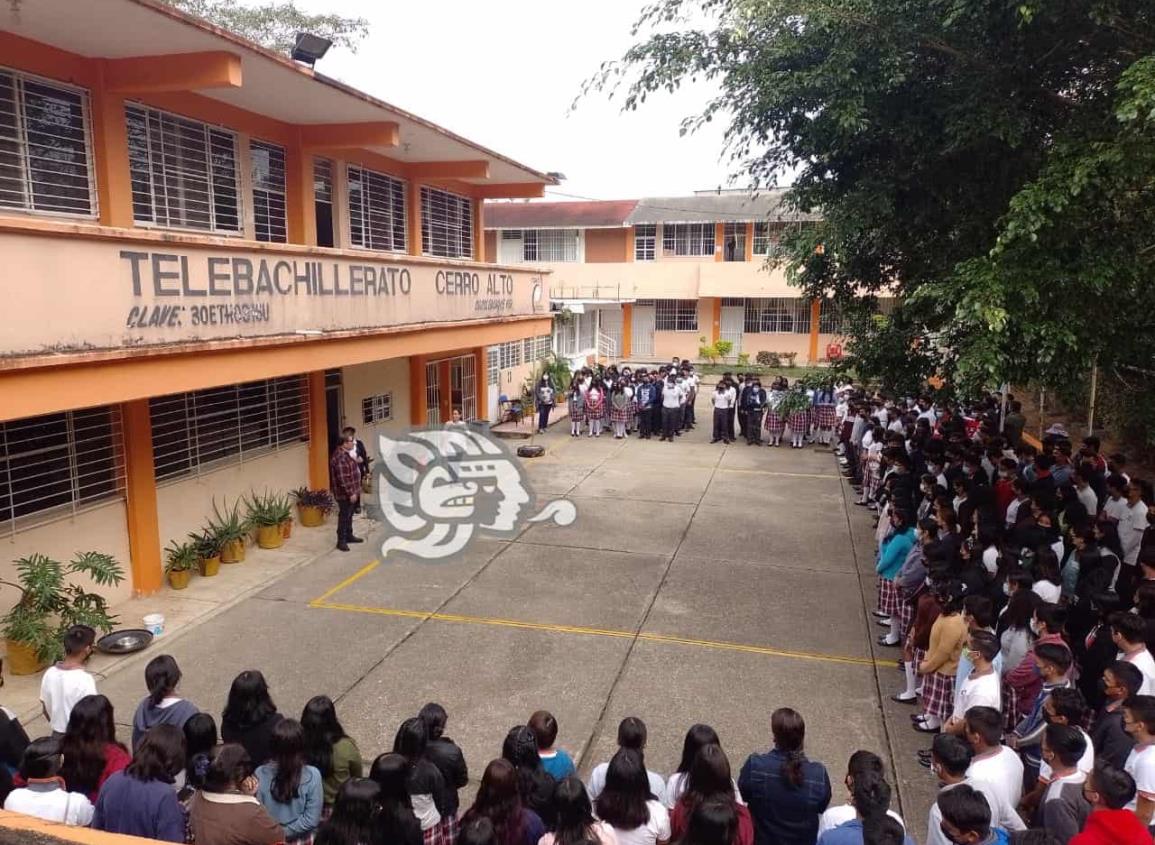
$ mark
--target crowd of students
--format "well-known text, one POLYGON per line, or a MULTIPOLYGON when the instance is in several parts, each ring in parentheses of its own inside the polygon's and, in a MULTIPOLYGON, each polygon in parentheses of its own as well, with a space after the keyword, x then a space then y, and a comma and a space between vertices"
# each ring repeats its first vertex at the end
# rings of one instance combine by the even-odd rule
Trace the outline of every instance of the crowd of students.
MULTIPOLYGON (((674 359, 674 363, 653 368, 610 367, 584 368, 574 374, 564 395, 572 437, 600 437, 603 431, 612 431, 613 439, 623 439, 636 432, 639 439, 650 439, 657 434, 660 441, 670 442, 696 426, 695 406, 702 380, 691 363, 674 359)), ((833 383, 805 392, 805 404, 783 401, 791 391, 786 377, 775 378, 767 391, 756 374, 725 372, 708 396, 712 414, 712 443, 744 441, 749 445, 760 445, 779 446, 788 431, 792 448, 803 448, 806 441, 824 444, 832 442, 838 416, 833 383)), ((548 373, 537 384, 535 400, 539 415, 537 423, 539 434, 545 431, 558 396, 548 373)))
POLYGON ((861 494, 856 503, 876 512, 879 644, 900 650, 897 702, 910 705, 912 730, 937 735, 918 758, 943 785, 929 822, 929 843, 1006 841, 1008 831, 1022 831, 1019 841, 1106 845, 1150 844, 1155 814, 1155 686, 1155 520, 1155 500, 1150 483, 1128 475, 1124 455, 1102 456, 1098 438, 1087 437, 1077 444, 1057 425, 1033 445, 1025 435, 1021 403, 992 393, 970 407, 932 405, 929 398, 894 402, 845 387, 838 391, 840 465, 861 494), (947 817, 968 784, 984 805, 994 828, 976 838, 958 837, 947 817))

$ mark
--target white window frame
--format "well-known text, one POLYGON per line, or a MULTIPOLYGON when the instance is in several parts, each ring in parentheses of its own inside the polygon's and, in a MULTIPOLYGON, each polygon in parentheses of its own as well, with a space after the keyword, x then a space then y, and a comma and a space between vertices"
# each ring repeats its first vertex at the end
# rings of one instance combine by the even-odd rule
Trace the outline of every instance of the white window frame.
POLYGON ((581 260, 581 237, 579 229, 528 229, 522 231, 522 260, 526 263, 542 262, 557 263, 575 263, 581 260))
POLYGON ((697 308, 699 300, 689 299, 656 299, 655 304, 655 331, 686 332, 697 332, 699 323, 697 308))
POLYGON ((407 253, 409 242, 407 196, 407 186, 405 181, 389 174, 350 163, 346 165, 346 180, 347 194, 346 211, 349 216, 349 233, 351 246, 360 249, 384 252, 407 253), (388 207, 373 208, 370 204, 372 197, 367 189, 362 191, 360 201, 356 202, 352 185, 355 175, 360 175, 363 186, 374 180, 383 180, 389 196, 388 207), (377 216, 383 216, 382 224, 388 229, 390 242, 389 246, 377 246, 365 235, 371 232, 370 221, 377 216), (360 236, 354 221, 359 215, 361 219, 360 236), (401 244, 396 243, 398 221, 400 225, 401 244), (400 211, 394 205, 399 205, 400 211))
MULTIPOLYGON (((148 163, 147 183, 151 220, 136 217, 136 201, 137 189, 133 188, 133 207, 134 224, 141 228, 194 232, 242 238, 244 231, 245 207, 241 181, 241 160, 237 133, 223 126, 198 120, 136 102, 125 102, 126 126, 132 120, 131 113, 138 110, 144 116, 148 163), (209 226, 188 225, 181 223, 173 224, 171 210, 165 215, 170 220, 157 222, 157 207, 171 208, 172 198, 166 194, 157 195, 156 173, 158 164, 153 149, 153 140, 150 123, 150 114, 160 121, 167 119, 179 121, 201 128, 203 132, 206 168, 205 178, 209 226), (219 142, 229 141, 232 157, 232 179, 235 198, 235 229, 218 225, 216 203, 216 185, 212 167, 213 145, 213 133, 217 133, 219 142)), ((163 174, 166 168, 163 151, 159 167, 163 174)), ((131 174, 133 165, 130 147, 129 164, 131 174)))
POLYGON ((472 259, 474 255, 474 201, 468 197, 438 188, 423 185, 420 189, 422 240, 423 255, 435 257, 472 259))
POLYGON ((810 300, 800 297, 777 297, 773 298, 747 298, 744 319, 744 329, 745 333, 768 334, 809 334, 811 323, 811 307, 810 300))
POLYGON ((639 224, 634 227, 634 261, 654 261, 657 257, 657 250, 658 230, 657 224, 639 224))
POLYGON ((393 420, 393 397, 392 390, 384 393, 363 397, 362 402, 362 423, 368 425, 377 424, 393 420))
POLYGON ((250 165, 252 201, 254 218, 254 237, 258 242, 287 243, 287 217, 286 152, 284 147, 253 138, 250 142, 250 165), (268 155, 268 179, 260 179, 258 172, 258 154, 268 155), (279 217, 274 217, 278 200, 280 209, 279 217), (277 156, 279 156, 279 184, 277 180, 278 169, 277 156), (260 219, 263 211, 266 220, 260 219))
POLYGON ((0 209, 6 214, 25 214, 39 216, 91 219, 96 218, 99 212, 98 194, 94 168, 94 155, 89 94, 86 89, 0 65, 0 74, 11 76, 14 102, 14 136, 5 138, 14 145, 19 159, 25 200, 22 205, 8 204, 0 205, 0 209), (24 86, 26 82, 57 89, 63 93, 76 95, 80 102, 85 160, 86 187, 88 196, 89 211, 73 211, 34 208, 32 187, 33 182, 28 143, 24 86))
POLYGON ((716 249, 716 228, 714 223, 664 223, 662 227, 662 255, 684 257, 699 257, 714 256, 716 249))

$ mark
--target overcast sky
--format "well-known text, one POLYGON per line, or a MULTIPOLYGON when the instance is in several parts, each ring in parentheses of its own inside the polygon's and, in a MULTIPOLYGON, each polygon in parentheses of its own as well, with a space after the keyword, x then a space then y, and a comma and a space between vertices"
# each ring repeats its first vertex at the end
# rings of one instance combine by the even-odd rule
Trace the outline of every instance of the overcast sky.
POLYGON ((700 108, 710 91, 703 88, 650 98, 637 113, 621 113, 619 103, 597 93, 582 99, 573 113, 569 109, 582 84, 607 59, 616 58, 632 43, 630 29, 645 0, 587 0, 579 4, 554 0, 419 0, 405 4, 372 0, 298 0, 302 8, 365 17, 370 21, 370 36, 355 53, 335 48, 316 66, 322 71, 540 171, 559 171, 568 178, 554 191, 597 199, 676 195, 728 185, 731 168, 722 158, 722 127, 715 122, 691 136, 679 137, 680 121, 700 108))

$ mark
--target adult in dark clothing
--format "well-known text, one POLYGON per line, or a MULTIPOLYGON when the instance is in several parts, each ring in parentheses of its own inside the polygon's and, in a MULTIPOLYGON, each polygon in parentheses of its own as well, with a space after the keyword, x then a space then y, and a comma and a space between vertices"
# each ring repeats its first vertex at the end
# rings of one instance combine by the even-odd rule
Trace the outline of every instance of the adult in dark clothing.
POLYGON ((221 727, 222 742, 239 744, 245 749, 254 765, 261 765, 272 757, 270 742, 273 728, 282 718, 271 698, 267 683, 261 672, 254 670, 247 670, 240 673, 233 681, 222 716, 221 727))
POLYGON ((1016 400, 1010 403, 1008 411, 1003 423, 1003 434, 1011 448, 1017 447, 1022 439, 1022 435, 1026 425, 1026 419, 1022 412, 1022 403, 1016 400))
POLYGON ((30 741, 23 727, 15 715, 5 708, 0 708, 0 768, 6 771, 9 775, 19 769, 24 753, 30 741))
POLYGON ((742 767, 738 783, 741 794, 754 820, 756 845, 813 845, 817 838, 819 818, 829 805, 831 797, 831 787, 825 767, 820 763, 808 760, 803 753, 805 727, 801 715, 788 708, 782 708, 772 713, 771 726, 774 742, 774 748, 765 754, 752 754, 742 767))
POLYGON ((1077 655, 1082 650, 1078 663, 1081 672, 1077 684, 1091 708, 1099 707, 1105 700, 1104 693, 1099 683, 1105 671, 1117 661, 1118 646, 1114 643, 1109 618, 1121 606, 1118 596, 1111 591, 1091 595, 1092 606, 1098 615, 1098 621, 1086 636, 1075 642, 1077 655))
POLYGON ((1120 660, 1112 664, 1101 674, 1106 700, 1103 706, 1098 709, 1092 723, 1090 734, 1097 758, 1107 761, 1116 768, 1123 769, 1127 759, 1135 744, 1134 740, 1124 727, 1123 703, 1129 698, 1137 694, 1143 683, 1143 673, 1131 663, 1120 660))
POLYGON ((747 409, 746 400, 753 383, 751 379, 747 378, 739 382, 738 387, 736 410, 740 437, 747 438, 747 409))
POLYGON ((337 548, 342 551, 349 551, 348 544, 363 542, 363 540, 354 536, 352 525, 353 513, 359 502, 362 488, 361 469, 352 453, 355 445, 352 438, 347 438, 333 452, 330 462, 330 474, 332 482, 332 491, 338 505, 337 548))
POLYGON ((768 400, 767 394, 758 380, 754 380, 746 390, 744 403, 745 413, 745 432, 748 445, 761 444, 762 419, 768 400))
POLYGON ((536 735, 525 725, 518 725, 509 731, 503 743, 502 756, 516 767, 518 776, 518 788, 522 803, 540 817, 548 830, 553 830, 556 824, 557 814, 554 802, 555 780, 543 767, 539 754, 536 735))
POLYGON ((447 720, 447 712, 439 703, 429 703, 422 708, 417 717, 426 724, 428 734, 425 755, 440 771, 444 780, 444 791, 438 806, 444 806, 449 814, 456 817, 459 807, 458 790, 466 786, 468 782, 468 768, 462 751, 451 739, 443 735, 447 720))
POLYGON ((185 842, 186 835, 184 814, 173 786, 177 774, 183 769, 185 761, 185 740, 181 729, 169 724, 160 724, 145 733, 137 747, 135 757, 125 770, 112 775, 100 790, 91 826, 95 829, 114 833, 179 843, 185 842))

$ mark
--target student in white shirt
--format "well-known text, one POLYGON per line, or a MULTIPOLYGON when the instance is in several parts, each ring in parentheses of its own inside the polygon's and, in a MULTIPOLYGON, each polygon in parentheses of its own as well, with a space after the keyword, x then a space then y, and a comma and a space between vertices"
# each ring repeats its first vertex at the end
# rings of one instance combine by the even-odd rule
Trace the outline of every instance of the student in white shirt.
POLYGON ((86 827, 91 823, 95 809, 85 794, 68 792, 66 785, 58 775, 63 760, 60 749, 60 739, 47 737, 34 740, 24 752, 20 773, 27 785, 11 792, 4 803, 4 809, 48 821, 74 826, 86 827))
POLYGON ((962 736, 965 730, 965 716, 972 707, 985 707, 997 710, 1002 707, 1000 677, 993 663, 1000 650, 999 639, 992 633, 985 630, 975 630, 970 633, 968 647, 973 669, 963 682, 956 696, 953 714, 943 727, 947 733, 962 736))
POLYGON ((671 839, 671 829, 669 811, 661 802, 651 797, 649 782, 643 759, 635 750, 623 748, 617 751, 608 766, 605 787, 595 803, 596 814, 603 821, 612 826, 619 845, 662 845, 671 839))
POLYGON ((1066 843, 1081 831, 1091 810, 1090 804, 1083 794, 1082 785, 1088 776, 1077 768, 1077 764, 1085 750, 1085 740, 1075 728, 1063 725, 1047 725, 1042 738, 1042 755, 1051 765, 1054 776, 1044 793, 1035 817, 1034 827, 1046 829, 1061 842, 1066 843))
POLYGON ((992 789, 1007 806, 1017 807, 1022 797, 1024 766, 1018 754, 1001 742, 1003 733, 1003 713, 998 709, 986 707, 973 707, 965 714, 965 736, 975 754, 967 771, 967 780, 989 783, 992 789))
POLYGON ((1131 663, 1143 673, 1143 684, 1139 691, 1139 695, 1155 695, 1155 659, 1147 649, 1145 644, 1146 630, 1146 621, 1135 614, 1119 610, 1110 617, 1111 632, 1112 640, 1119 649, 1118 659, 1131 663))
MULTIPOLYGON (((1026 830, 1026 826, 1014 807, 1008 805, 1002 795, 987 782, 975 780, 968 775, 968 770, 974 754, 971 748, 962 738, 946 734, 940 734, 934 738, 931 750, 930 767, 940 784, 940 794, 965 784, 983 794, 991 811, 991 825, 1010 831, 1026 830)), ((941 829, 942 815, 936 800, 930 807, 926 845, 953 845, 941 829)))
MULTIPOLYGON (((631 748, 644 758, 644 751, 647 741, 647 729, 643 720, 637 717, 627 717, 619 723, 617 738, 619 748, 631 748)), ((587 786, 590 800, 595 802, 604 789, 609 762, 596 765, 590 774, 587 786)), ((647 769, 646 771, 651 793, 666 806, 665 781, 660 775, 647 769)))
POLYGON ((1124 769, 1136 781, 1136 796, 1128 806, 1139 818, 1144 825, 1150 827, 1155 821, 1155 697, 1138 694, 1124 703, 1124 728, 1137 743, 1127 758, 1124 769))
MULTIPOLYGON (((885 774, 882 761, 875 753, 865 750, 857 750, 850 757, 844 782, 849 796, 853 796, 855 777, 861 774, 872 773, 881 777, 885 774)), ((843 804, 829 807, 819 818, 818 837, 821 838, 822 834, 856 818, 857 812, 853 803, 849 802, 843 804)), ((905 827, 902 817, 892 810, 888 810, 888 815, 905 827)))
POLYGON ((65 733, 73 706, 83 697, 97 693, 94 677, 83 668, 94 651, 96 633, 93 628, 83 625, 74 625, 67 630, 64 636, 65 658, 47 669, 42 678, 40 696, 43 712, 52 729, 54 735, 61 736, 65 733))
POLYGON ((672 442, 677 431, 680 420, 681 408, 684 398, 683 392, 672 376, 662 384, 661 391, 662 421, 662 434, 659 441, 672 442))
POLYGON ((716 386, 715 392, 712 397, 713 413, 713 430, 711 443, 723 442, 727 444, 731 443, 729 427, 729 413, 733 406, 733 399, 732 390, 726 381, 720 380, 716 386))

